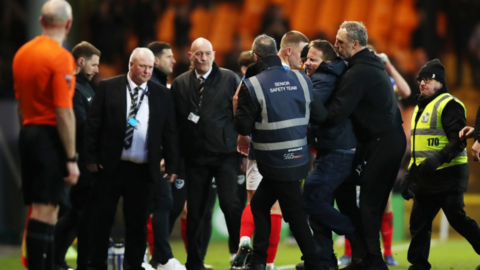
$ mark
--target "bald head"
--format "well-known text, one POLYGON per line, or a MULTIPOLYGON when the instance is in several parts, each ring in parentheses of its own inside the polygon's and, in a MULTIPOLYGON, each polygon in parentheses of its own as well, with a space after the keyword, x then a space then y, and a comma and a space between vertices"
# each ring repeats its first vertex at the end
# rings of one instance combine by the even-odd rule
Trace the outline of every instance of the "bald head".
POLYGON ((207 73, 212 67, 215 56, 211 42, 204 38, 198 38, 191 44, 191 49, 189 53, 189 57, 194 68, 199 75, 203 75, 207 73))
POLYGON ((154 54, 149 48, 140 47, 135 49, 132 53, 130 57, 129 66, 129 71, 130 77, 133 82, 139 86, 144 83, 148 81, 151 77, 154 64, 154 54))
POLYGON ((43 26, 46 27, 63 26, 72 20, 72 9, 70 5, 67 1, 63 0, 49 0, 44 4, 42 8, 41 21, 43 26))
POLYGON ((204 38, 200 37, 193 41, 191 45, 191 52, 194 52, 199 50, 199 48, 201 49, 206 48, 211 51, 213 51, 213 47, 210 41, 204 38))

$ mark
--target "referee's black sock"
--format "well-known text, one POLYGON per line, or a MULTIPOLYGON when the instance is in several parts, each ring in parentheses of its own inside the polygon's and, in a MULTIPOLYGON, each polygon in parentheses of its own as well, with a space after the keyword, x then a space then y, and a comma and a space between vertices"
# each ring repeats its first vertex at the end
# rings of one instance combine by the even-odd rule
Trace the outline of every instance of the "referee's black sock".
POLYGON ((45 268, 50 267, 54 266, 46 261, 53 261, 53 249, 49 251, 49 245, 53 246, 53 232, 54 226, 34 219, 29 219, 26 238, 27 257, 28 259, 29 270, 49 270, 54 268, 45 268))
POLYGON ((47 256, 45 264, 45 270, 52 269, 56 269, 55 266, 55 247, 54 236, 55 226, 51 225, 50 226, 49 230, 50 239, 51 239, 48 243, 47 252, 47 256))

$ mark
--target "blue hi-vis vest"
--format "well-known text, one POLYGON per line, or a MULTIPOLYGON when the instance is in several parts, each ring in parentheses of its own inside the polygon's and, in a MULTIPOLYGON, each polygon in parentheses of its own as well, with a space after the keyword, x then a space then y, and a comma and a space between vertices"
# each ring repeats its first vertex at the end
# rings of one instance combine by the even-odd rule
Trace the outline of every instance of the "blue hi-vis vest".
POLYGON ((256 120, 251 139, 257 160, 271 167, 279 167, 284 168, 301 166, 309 161, 306 132, 310 114, 310 105, 312 97, 312 83, 306 76, 298 71, 285 70, 283 67, 274 67, 244 81, 254 102, 258 104, 261 108, 261 114, 256 120))

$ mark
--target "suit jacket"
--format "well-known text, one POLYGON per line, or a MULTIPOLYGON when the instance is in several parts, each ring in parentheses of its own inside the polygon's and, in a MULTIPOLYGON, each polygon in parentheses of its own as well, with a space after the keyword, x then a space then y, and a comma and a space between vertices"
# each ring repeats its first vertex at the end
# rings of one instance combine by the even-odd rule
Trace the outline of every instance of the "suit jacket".
POLYGON ((215 62, 213 63, 212 70, 205 82, 201 108, 198 112, 200 119, 196 124, 188 119, 190 113, 197 111, 199 100, 198 90, 200 85, 194 70, 188 71, 179 76, 172 82, 171 91, 174 99, 182 153, 187 161, 196 160, 202 160, 205 155, 212 156, 216 156, 220 154, 225 154, 236 153, 238 133, 235 130, 233 123, 233 117, 232 100, 240 81, 237 75, 232 71, 218 67, 215 62))
MULTIPOLYGON (((103 173, 112 174, 117 170, 123 149, 123 143, 127 125, 126 121, 127 105, 126 91, 127 75, 121 75, 100 82, 98 89, 87 116, 85 138, 86 164, 101 164, 104 168, 103 173)), ((149 80, 148 85, 149 120, 147 138, 148 162, 149 166, 150 180, 155 181, 161 179, 160 164, 162 157, 162 146, 166 164, 166 172, 177 174, 177 170, 179 154, 174 105, 170 92, 167 88, 149 80)))

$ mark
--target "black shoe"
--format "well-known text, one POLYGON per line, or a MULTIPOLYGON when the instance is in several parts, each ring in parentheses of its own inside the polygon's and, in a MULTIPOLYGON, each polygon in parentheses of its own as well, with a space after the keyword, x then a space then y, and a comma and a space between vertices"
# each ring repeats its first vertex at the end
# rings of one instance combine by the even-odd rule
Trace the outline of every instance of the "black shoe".
POLYGON ((248 263, 244 266, 244 270, 264 270, 267 268, 265 268, 266 266, 262 264, 256 264, 248 263))
POLYGON ((388 266, 385 264, 383 265, 374 265, 376 266, 371 265, 365 268, 365 270, 389 270, 388 266))
POLYGON ((332 253, 332 258, 331 256, 332 264, 336 266, 332 269, 337 270, 338 270, 338 261, 335 253, 332 253))
POLYGON ((149 262, 150 265, 155 269, 157 269, 158 263, 153 257, 149 262))
POLYGON ((350 264, 348 264, 345 268, 339 269, 342 270, 366 270, 367 268, 367 266, 361 263, 357 263, 352 261, 350 264))
MULTIPOLYGON (((407 270, 426 270, 422 268, 417 266, 411 265, 410 265, 407 270)), ((474 270, 480 270, 480 266, 479 266, 474 270)))
MULTIPOLYGON (((295 268, 297 269, 295 270, 305 270, 305 266, 304 262, 301 262, 297 264, 295 268)), ((320 270, 338 270, 338 267, 334 266, 336 267, 321 267, 320 270)))

